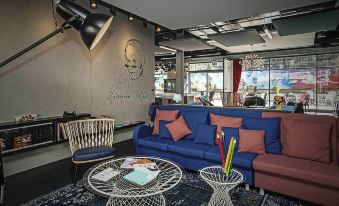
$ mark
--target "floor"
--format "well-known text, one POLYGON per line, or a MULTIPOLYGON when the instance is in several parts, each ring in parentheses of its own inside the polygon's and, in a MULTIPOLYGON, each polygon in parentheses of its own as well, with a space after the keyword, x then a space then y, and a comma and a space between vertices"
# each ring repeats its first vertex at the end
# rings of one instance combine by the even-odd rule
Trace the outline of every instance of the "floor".
MULTIPOLYGON (((43 194, 47 193, 69 184, 73 181, 71 181, 72 167, 71 158, 67 158, 53 163, 36 168, 20 173, 10 176, 5 178, 5 201, 4 205, 8 206, 12 206, 21 204, 33 199, 37 198, 43 194)), ((132 139, 114 144, 115 149, 116 147, 117 152, 116 156, 118 157, 130 155, 134 155, 135 151, 133 141, 132 139)), ((87 169, 91 167, 94 164, 88 164, 82 165, 78 168, 78 179, 80 179, 87 169)))

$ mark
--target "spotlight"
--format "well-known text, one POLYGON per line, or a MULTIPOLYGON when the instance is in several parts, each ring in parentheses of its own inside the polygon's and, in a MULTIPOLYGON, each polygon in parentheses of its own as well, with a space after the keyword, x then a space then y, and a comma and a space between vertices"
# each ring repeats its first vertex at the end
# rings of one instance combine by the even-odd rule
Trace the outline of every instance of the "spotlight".
POLYGON ((128 17, 129 22, 130 21, 134 21, 134 17, 130 15, 128 17))
POLYGON ((97 9, 97 4, 96 0, 90 0, 90 8, 93 9, 97 9))
POLYGON ((114 17, 118 16, 117 15, 116 11, 111 8, 110 9, 110 14, 114 17))
POLYGON ((146 29, 148 26, 147 21, 143 21, 143 25, 146 29))
POLYGON ((161 28, 159 26, 156 28, 156 32, 159 32, 157 33, 161 32, 161 28))

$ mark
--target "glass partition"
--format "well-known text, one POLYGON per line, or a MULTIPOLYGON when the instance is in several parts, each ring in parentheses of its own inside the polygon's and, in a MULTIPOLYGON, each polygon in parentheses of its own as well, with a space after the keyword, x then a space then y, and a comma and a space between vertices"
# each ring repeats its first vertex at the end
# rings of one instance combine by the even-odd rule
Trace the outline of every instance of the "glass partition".
POLYGON ((329 112, 333 112, 335 104, 339 99, 339 53, 334 53, 332 54, 310 55, 303 55, 288 57, 282 57, 265 59, 263 67, 256 70, 243 69, 238 92, 242 99, 242 103, 248 96, 260 96, 266 100, 266 107, 273 105, 274 97, 279 96, 284 96, 285 102, 293 105, 298 102, 303 102, 304 106, 308 111, 329 112))

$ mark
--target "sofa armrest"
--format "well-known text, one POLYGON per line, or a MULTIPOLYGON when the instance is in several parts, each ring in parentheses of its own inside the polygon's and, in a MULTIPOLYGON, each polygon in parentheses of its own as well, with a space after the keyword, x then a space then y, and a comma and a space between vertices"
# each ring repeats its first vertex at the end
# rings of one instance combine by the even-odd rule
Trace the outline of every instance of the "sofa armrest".
POLYGON ((148 125, 144 125, 146 124, 143 125, 139 125, 134 128, 133 135, 133 140, 135 144, 137 143, 137 139, 142 137, 151 136, 152 134, 152 127, 148 125))

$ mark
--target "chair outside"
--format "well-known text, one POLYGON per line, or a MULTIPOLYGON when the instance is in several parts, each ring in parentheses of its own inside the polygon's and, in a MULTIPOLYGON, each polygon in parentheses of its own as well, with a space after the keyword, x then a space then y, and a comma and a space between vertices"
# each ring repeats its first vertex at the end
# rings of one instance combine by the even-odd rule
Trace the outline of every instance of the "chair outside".
POLYGON ((72 160, 75 165, 74 181, 76 180, 77 170, 78 164, 99 161, 109 159, 115 156, 115 149, 112 147, 113 141, 114 124, 115 120, 113 119, 90 119, 88 120, 79 120, 61 124, 62 131, 66 139, 69 139, 70 148, 72 155, 72 160))

